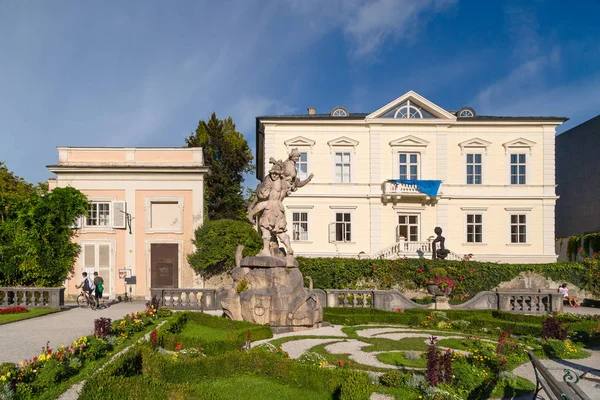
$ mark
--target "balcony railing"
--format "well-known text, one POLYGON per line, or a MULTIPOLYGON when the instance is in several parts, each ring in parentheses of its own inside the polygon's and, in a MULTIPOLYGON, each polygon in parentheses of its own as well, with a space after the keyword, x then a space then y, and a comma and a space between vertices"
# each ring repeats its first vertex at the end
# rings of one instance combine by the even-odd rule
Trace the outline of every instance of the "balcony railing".
POLYGON ((417 196, 430 197, 418 190, 417 186, 414 184, 407 184, 387 181, 383 183, 383 194, 386 196, 395 197, 399 197, 403 195, 408 196, 417 196))
MULTIPOLYGON (((395 259, 405 256, 411 258, 418 257, 431 258, 432 246, 430 241, 408 241, 404 238, 400 237, 397 242, 383 249, 371 257, 376 258, 395 259)), ((464 257, 451 251, 446 258, 448 260, 461 261, 464 257)))

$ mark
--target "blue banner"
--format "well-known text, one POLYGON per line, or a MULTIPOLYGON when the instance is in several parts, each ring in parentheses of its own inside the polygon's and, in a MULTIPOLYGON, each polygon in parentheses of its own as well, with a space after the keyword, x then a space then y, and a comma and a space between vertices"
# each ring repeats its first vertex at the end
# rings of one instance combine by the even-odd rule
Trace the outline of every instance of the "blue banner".
POLYGON ((418 180, 396 179, 390 179, 389 182, 400 183, 410 185, 415 185, 419 191, 423 193, 433 197, 437 196, 438 191, 441 184, 441 180, 418 180))

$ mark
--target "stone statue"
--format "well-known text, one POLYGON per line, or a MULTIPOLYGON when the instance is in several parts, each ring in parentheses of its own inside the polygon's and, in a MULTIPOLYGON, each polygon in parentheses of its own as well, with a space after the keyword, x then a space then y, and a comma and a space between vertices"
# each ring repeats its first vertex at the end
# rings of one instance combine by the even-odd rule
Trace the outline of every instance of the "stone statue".
POLYGON ((435 227, 434 232, 437 236, 432 242, 432 259, 445 259, 448 255, 450 251, 447 249, 445 249, 445 239, 442 235, 441 237, 442 231, 441 227, 435 227), (440 248, 436 249, 438 243, 440 243, 440 248))
POLYGON ((277 160, 270 158, 269 162, 273 165, 269 173, 257 187, 255 199, 248 208, 248 219, 254 224, 256 214, 261 213, 258 223, 263 241, 263 248, 259 255, 264 256, 279 256, 277 238, 285 245, 287 256, 293 256, 289 235, 287 235, 287 225, 283 200, 291 193, 304 186, 313 179, 313 173, 304 182, 297 178, 296 164, 301 154, 294 148, 286 161, 277 160))
POLYGON ((248 218, 252 223, 256 223, 255 218, 258 214, 258 225, 263 241, 263 247, 257 256, 242 258, 243 246, 239 245, 236 254, 236 266, 231 273, 233 284, 231 288, 220 290, 218 297, 225 315, 231 319, 240 320, 269 325, 274 329, 280 331, 293 331, 313 328, 321 325, 323 317, 322 300, 319 296, 319 291, 305 288, 302 274, 294 257, 287 230, 283 200, 289 195, 312 180, 313 174, 303 181, 297 178, 296 164, 301 154, 294 148, 286 161, 268 159, 272 166, 267 175, 257 187, 255 199, 248 208, 248 218), (278 241, 284 244, 286 255, 280 251, 278 241))

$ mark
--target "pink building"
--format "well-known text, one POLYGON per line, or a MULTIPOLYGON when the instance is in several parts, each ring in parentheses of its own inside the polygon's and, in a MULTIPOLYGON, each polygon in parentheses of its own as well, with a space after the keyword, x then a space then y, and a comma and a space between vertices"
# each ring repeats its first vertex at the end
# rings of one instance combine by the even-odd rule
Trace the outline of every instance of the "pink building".
POLYGON ((86 195, 90 199, 89 215, 76 222, 77 233, 76 240, 81 246, 81 252, 74 269, 76 276, 65 281, 66 295, 76 295, 78 291, 74 287, 79 281, 82 272, 86 270, 90 274, 97 270, 105 282, 104 295, 112 298, 124 294, 126 290, 123 274, 136 277, 136 284, 132 286, 132 296, 148 298, 152 287, 184 288, 197 286, 197 276, 187 262, 187 255, 194 251, 192 241, 194 232, 203 221, 203 182, 206 171, 201 148, 90 148, 58 147, 59 159, 58 164, 48 166, 49 170, 56 174, 56 178, 49 180, 49 188, 72 186, 86 195))

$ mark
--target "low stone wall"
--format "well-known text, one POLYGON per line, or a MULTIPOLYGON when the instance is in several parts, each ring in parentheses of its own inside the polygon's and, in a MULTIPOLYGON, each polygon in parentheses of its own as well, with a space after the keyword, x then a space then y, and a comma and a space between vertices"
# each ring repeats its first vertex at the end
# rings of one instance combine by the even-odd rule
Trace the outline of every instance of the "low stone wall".
POLYGON ((64 306, 65 295, 64 297, 65 287, 47 288, 19 287, 0 287, 0 308, 19 306, 22 306, 28 308, 60 308, 64 306))
POLYGON ((221 306, 217 296, 217 289, 182 289, 160 288, 151 288, 150 290, 152 299, 155 295, 160 302, 160 306, 164 306, 174 310, 198 310, 203 311, 220 310, 221 306))

